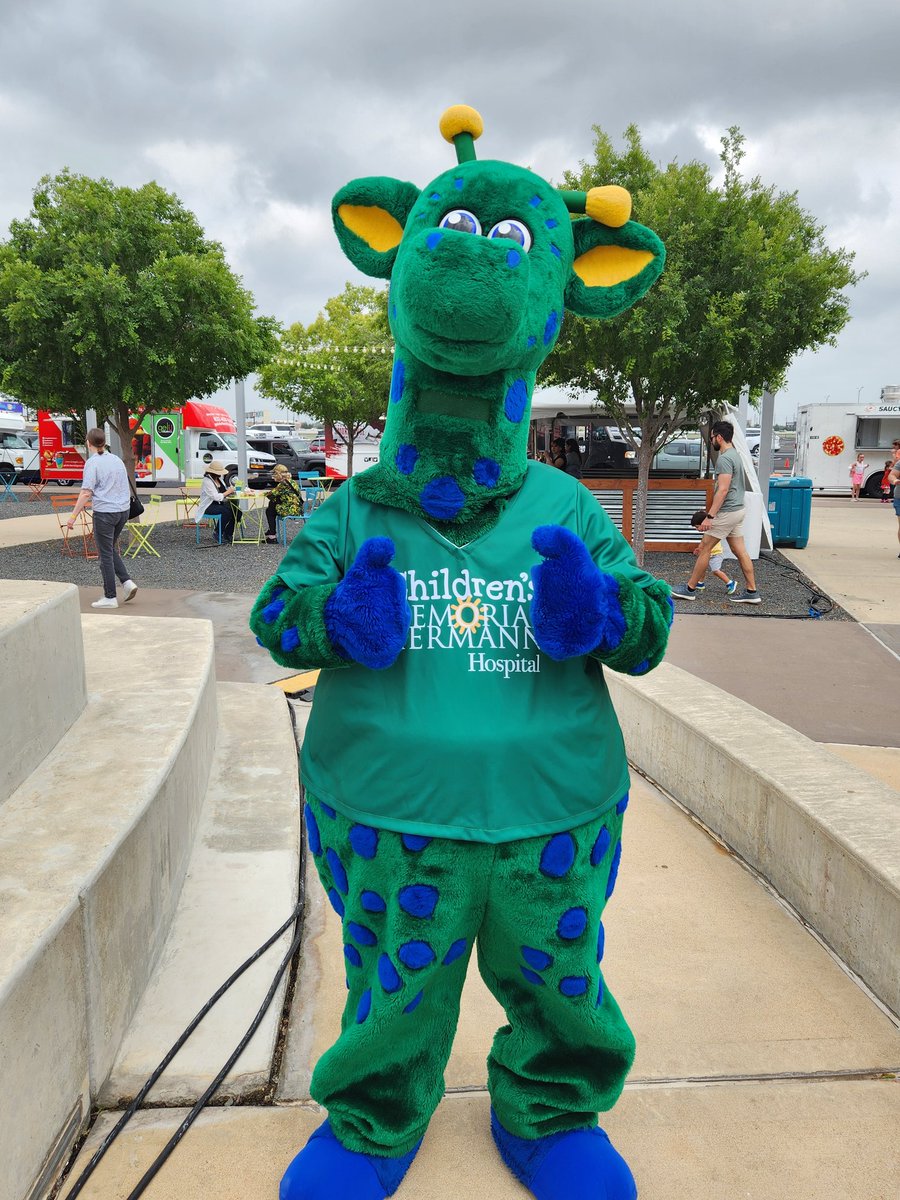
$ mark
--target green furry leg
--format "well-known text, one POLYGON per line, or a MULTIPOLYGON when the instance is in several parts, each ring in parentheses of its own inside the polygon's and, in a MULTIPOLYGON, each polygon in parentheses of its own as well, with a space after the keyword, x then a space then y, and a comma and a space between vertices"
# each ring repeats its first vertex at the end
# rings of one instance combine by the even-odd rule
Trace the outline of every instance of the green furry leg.
POLYGON ((636 1051, 633 1035, 603 979, 599 965, 604 950, 603 911, 615 885, 621 853, 621 833, 625 800, 600 820, 559 835, 498 846, 485 918, 478 940, 479 966, 483 979, 506 1010, 509 1025, 497 1031, 488 1063, 492 1104, 503 1127, 517 1137, 532 1139, 597 1124, 597 1112, 611 1108, 621 1092, 636 1051))
POLYGON ((349 989, 340 1038, 316 1065, 311 1090, 314 1099, 326 1107, 337 1137, 347 1148, 369 1154, 402 1155, 418 1143, 443 1092, 443 1076, 458 1018, 459 1000, 473 943, 477 937, 480 971, 511 1022, 497 1032, 488 1065, 493 1106, 505 1130, 526 1139, 596 1124, 596 1112, 611 1107, 620 1093, 634 1057, 634 1039, 600 973, 603 909, 616 881, 623 814, 613 809, 601 820, 565 833, 494 845, 413 837, 357 825, 308 795, 309 841, 324 888, 342 918, 349 989))
POLYGON ((355 824, 307 794, 309 843, 323 884, 335 909, 342 915, 348 990, 340 1039, 318 1061, 311 1084, 312 1097, 327 1109, 336 1137, 348 1148, 361 1153, 400 1156, 420 1140, 444 1091, 443 1072, 450 1053, 468 961, 483 912, 493 847, 474 843, 414 838, 355 824))

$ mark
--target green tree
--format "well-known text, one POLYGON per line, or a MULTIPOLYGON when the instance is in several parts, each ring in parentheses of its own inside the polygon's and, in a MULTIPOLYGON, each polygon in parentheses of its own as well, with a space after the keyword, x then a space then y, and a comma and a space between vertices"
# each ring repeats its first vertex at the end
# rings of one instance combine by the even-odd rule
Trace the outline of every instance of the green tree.
POLYGON ((278 325, 274 318, 254 316, 254 299, 228 267, 221 245, 206 238, 195 216, 174 196, 152 182, 134 190, 66 171, 38 183, 29 217, 11 222, 9 239, 0 244, 0 363, 3 385, 33 406, 82 414, 94 408, 100 421, 108 420, 120 437, 124 462, 134 479, 129 416, 141 419, 147 411, 172 410, 258 368, 274 350, 278 325))
POLYGON ((356 438, 383 417, 389 389, 392 363, 392 347, 388 321, 386 291, 348 283, 342 293, 328 300, 324 309, 308 327, 296 322, 283 332, 278 352, 261 371, 256 390, 287 408, 331 424, 348 449, 348 476, 353 473, 353 449, 356 438))
POLYGON ((567 314, 557 347, 544 366, 541 382, 553 382, 594 395, 597 407, 616 419, 638 458, 638 482, 633 548, 642 561, 649 471, 652 458, 675 431, 695 425, 724 399, 735 399, 746 384, 756 396, 766 383, 777 389, 798 352, 833 342, 849 318, 849 300, 844 290, 862 277, 852 269, 853 254, 826 246, 824 228, 801 207, 797 197, 740 175, 745 139, 735 126, 722 139, 723 181, 716 185, 709 167, 696 161, 659 166, 646 154, 636 125, 627 128, 622 151, 595 125, 594 159, 565 174, 563 187, 581 190, 613 182, 628 188, 634 199, 635 219, 657 231, 667 247, 666 269, 657 284, 633 309, 601 326, 567 314))

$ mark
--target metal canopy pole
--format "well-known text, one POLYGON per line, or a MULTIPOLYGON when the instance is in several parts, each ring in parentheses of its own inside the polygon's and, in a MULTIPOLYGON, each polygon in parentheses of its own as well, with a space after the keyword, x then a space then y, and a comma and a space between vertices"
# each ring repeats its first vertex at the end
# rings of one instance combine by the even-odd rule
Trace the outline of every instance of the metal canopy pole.
POLYGON ((238 452, 238 474, 245 487, 248 486, 248 454, 246 436, 245 383, 242 379, 235 381, 235 399, 238 452))
POLYGON ((768 504, 769 482, 772 472, 773 451, 774 397, 766 383, 764 387, 761 410, 760 437, 757 470, 764 507, 764 511, 768 511, 768 504))

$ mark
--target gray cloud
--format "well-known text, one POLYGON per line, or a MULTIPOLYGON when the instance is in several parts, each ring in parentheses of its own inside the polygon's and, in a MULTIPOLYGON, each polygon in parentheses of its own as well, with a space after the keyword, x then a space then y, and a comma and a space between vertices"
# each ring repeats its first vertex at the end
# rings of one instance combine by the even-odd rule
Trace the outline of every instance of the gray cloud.
POLYGON ((26 211, 37 178, 66 166, 133 185, 152 177, 178 193, 223 244, 262 308, 285 320, 310 319, 354 271, 341 257, 328 224, 332 192, 355 175, 386 173, 424 183, 453 160, 437 131, 438 114, 451 102, 472 102, 486 117, 480 153, 526 163, 551 178, 590 155, 594 122, 618 137, 630 121, 640 125, 650 151, 661 160, 699 158, 716 168, 719 138, 727 126, 738 123, 748 137, 747 169, 799 197, 828 228, 828 241, 853 248, 869 277, 853 297, 855 318, 836 348, 803 357, 791 375, 785 406, 844 388, 848 400, 862 384, 870 399, 898 374, 892 350, 900 309, 900 150, 896 56, 900 10, 883 0, 717 2, 640 0, 616 7, 583 0, 560 6, 534 0, 438 6, 403 0, 377 6, 358 0, 259 0, 253 7, 239 0, 4 0, 0 119, 4 164, 0 193, 0 227, 26 211))

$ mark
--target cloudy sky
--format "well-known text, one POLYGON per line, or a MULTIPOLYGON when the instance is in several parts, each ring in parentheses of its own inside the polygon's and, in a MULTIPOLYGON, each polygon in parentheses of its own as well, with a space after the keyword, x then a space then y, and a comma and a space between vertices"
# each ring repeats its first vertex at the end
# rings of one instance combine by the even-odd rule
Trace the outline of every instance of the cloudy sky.
POLYGON ((798 358, 776 411, 784 417, 806 402, 872 402, 885 384, 900 383, 900 7, 895 0, 631 0, 615 5, 597 0, 429 3, 425 0, 152 0, 0 0, 0 231, 28 211, 37 178, 65 167, 133 186, 154 178, 192 208, 254 293, 260 309, 286 322, 310 319, 355 273, 340 253, 330 227, 330 196, 357 175, 391 174, 423 184, 455 160, 436 129, 440 112, 451 103, 472 103, 486 118, 479 156, 509 158, 553 178, 591 153, 593 123, 618 136, 630 121, 639 124, 650 152, 661 161, 697 158, 716 165, 721 132, 738 123, 749 140, 745 170, 790 191, 827 226, 829 243, 853 249, 868 278, 853 291, 853 318, 836 346, 798 358))

